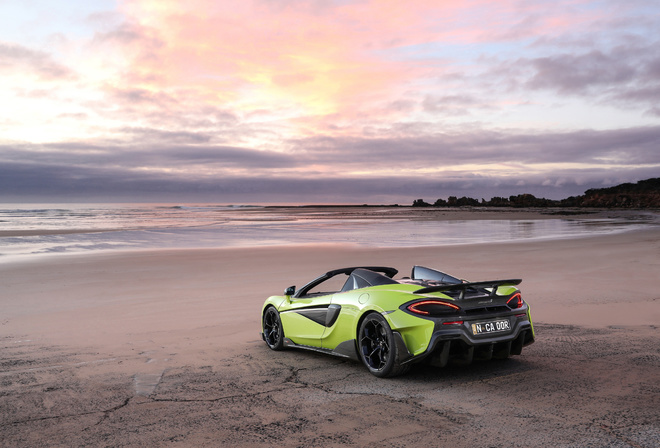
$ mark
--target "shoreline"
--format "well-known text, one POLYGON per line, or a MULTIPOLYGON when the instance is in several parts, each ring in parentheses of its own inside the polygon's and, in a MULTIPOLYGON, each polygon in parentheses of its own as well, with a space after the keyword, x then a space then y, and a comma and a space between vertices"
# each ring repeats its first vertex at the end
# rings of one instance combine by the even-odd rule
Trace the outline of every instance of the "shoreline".
MULTIPOLYGON (((605 238, 632 233, 660 231, 660 225, 643 225, 638 228, 625 228, 604 232, 584 233, 564 235, 560 234, 549 236, 529 237, 497 241, 473 241, 447 242, 442 244, 396 245, 371 246, 353 242, 334 242, 273 242, 265 244, 214 246, 151 247, 122 248, 95 248, 76 251, 59 251, 32 253, 6 254, 0 254, 0 265, 27 262, 36 262, 58 257, 85 257, 121 255, 129 256, 142 253, 159 252, 246 250, 263 248, 278 249, 325 247, 343 247, 347 249, 371 249, 375 250, 384 249, 419 249, 480 246, 519 244, 599 238, 605 238)), ((0 230, 0 237, 43 236, 51 236, 75 234, 115 232, 124 231, 121 229, 99 230, 90 229, 82 231, 75 230, 67 231, 38 231, 5 235, 0 230)), ((127 231, 144 229, 126 229, 127 231)))
MULTIPOLYGON (((407 220, 411 221, 422 220, 444 221, 501 220, 550 220, 555 219, 588 221, 606 219, 637 219, 643 216, 654 216, 660 222, 660 210, 654 209, 587 209, 565 208, 507 208, 485 207, 438 207, 384 206, 306 206, 258 206, 248 208, 222 209, 217 216, 220 222, 240 222, 254 219, 264 222, 277 222, 299 220, 338 220, 353 219, 369 221, 374 220, 407 220)), ((136 225, 68 228, 73 218, 67 218, 67 228, 34 228, 35 224, 30 224, 28 229, 15 228, 6 230, 0 224, 0 237, 52 235, 62 235, 80 233, 95 233, 104 232, 199 227, 200 223, 193 223, 181 225, 162 226, 136 225)), ((218 223, 212 220, 206 220, 202 226, 212 226, 218 223)), ((11 220, 5 219, 1 224, 12 226, 11 220)), ((116 209, 120 215, 123 209, 116 209)), ((161 210, 160 206, 152 210, 161 210)), ((210 205, 210 212, 215 209, 210 205)))
POLYGON ((203 224, 195 223, 188 215, 180 221, 172 220, 169 225, 161 226, 155 221, 153 226, 102 228, 91 227, 50 229, 0 230, 0 264, 11 263, 19 259, 91 253, 112 253, 116 251, 136 251, 175 248, 183 249, 272 247, 309 246, 322 241, 335 244, 345 243, 368 248, 389 247, 397 248, 485 244, 501 241, 507 243, 517 242, 556 241, 642 230, 648 228, 660 227, 660 214, 648 212, 611 211, 565 216, 540 213, 536 210, 511 210, 507 213, 500 210, 478 211, 460 209, 450 210, 390 210, 379 207, 366 213, 357 206, 353 211, 341 206, 329 213, 317 207, 296 208, 286 207, 286 212, 264 209, 207 215, 203 224))

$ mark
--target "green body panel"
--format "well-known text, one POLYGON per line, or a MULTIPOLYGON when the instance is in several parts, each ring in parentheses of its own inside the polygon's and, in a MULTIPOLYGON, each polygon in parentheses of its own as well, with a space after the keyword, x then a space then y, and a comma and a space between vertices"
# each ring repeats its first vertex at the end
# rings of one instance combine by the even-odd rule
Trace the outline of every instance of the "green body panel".
POLYGON ((511 286, 502 286, 498 288, 497 293, 498 296, 505 295, 509 295, 519 290, 515 287, 511 286))
POLYGON ((286 330, 291 329, 290 333, 296 335, 292 340, 297 344, 314 346, 318 346, 326 327, 311 320, 295 311, 301 309, 317 306, 324 303, 320 298, 313 299, 309 298, 303 298, 292 300, 288 300, 285 296, 279 308, 281 323, 286 330))
POLYGON ((356 328, 360 310, 357 306, 347 304, 342 306, 338 319, 332 327, 325 328, 325 332, 323 336, 322 344, 322 348, 333 349, 342 342, 356 338, 356 328))
POLYGON ((388 321, 392 329, 397 331, 401 334, 410 354, 417 355, 424 352, 427 348, 434 329, 434 322, 416 317, 399 310, 384 316, 388 321))
POLYGON ((313 346, 317 346, 319 341, 320 341, 326 328, 323 326, 301 315, 294 312, 287 312, 279 314, 284 329, 293 329, 296 336, 291 338, 296 344, 313 346))

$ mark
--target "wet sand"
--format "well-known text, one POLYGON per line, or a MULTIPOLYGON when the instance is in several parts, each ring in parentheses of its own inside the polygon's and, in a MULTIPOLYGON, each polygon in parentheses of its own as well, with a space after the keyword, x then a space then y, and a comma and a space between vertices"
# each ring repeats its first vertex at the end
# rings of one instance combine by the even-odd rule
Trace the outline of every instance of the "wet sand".
POLYGON ((368 249, 339 244, 241 249, 178 250, 53 256, 0 264, 0 446, 275 446, 290 447, 335 446, 584 447, 660 447, 660 296, 657 286, 660 275, 660 228, 614 235, 567 240, 420 248, 368 249), (288 286, 301 284, 332 268, 364 264, 391 265, 406 274, 413 264, 427 265, 473 281, 520 277, 523 296, 531 305, 538 339, 520 355, 504 361, 476 362, 469 366, 440 369, 418 367, 403 377, 383 380, 372 376, 358 363, 301 351, 270 352, 259 338, 261 305, 266 296, 280 293, 288 286))

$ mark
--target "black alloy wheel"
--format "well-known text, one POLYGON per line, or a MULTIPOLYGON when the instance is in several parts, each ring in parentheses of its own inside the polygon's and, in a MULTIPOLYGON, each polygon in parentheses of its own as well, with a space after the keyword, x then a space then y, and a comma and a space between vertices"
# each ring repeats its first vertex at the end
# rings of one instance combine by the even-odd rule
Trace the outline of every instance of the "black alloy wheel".
POLYGON ((377 313, 371 313, 365 317, 360 326, 358 338, 358 346, 360 358, 372 374, 379 377, 392 377, 403 373, 407 370, 407 366, 402 366, 397 363, 397 351, 393 333, 384 317, 377 313))
POLYGON ((275 350, 282 350, 284 347, 284 336, 279 315, 279 314, 275 308, 271 306, 265 312, 263 316, 262 326, 263 330, 264 339, 270 349, 275 350))

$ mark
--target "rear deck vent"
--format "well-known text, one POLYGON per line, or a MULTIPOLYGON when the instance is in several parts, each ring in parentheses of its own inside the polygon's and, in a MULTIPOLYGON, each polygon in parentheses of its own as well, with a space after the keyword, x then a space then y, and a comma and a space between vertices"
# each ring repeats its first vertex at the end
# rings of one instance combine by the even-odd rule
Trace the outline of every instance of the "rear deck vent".
POLYGON ((495 306, 493 307, 488 307, 476 308, 465 310, 464 311, 465 314, 476 314, 497 313, 510 311, 509 307, 505 306, 495 306))

